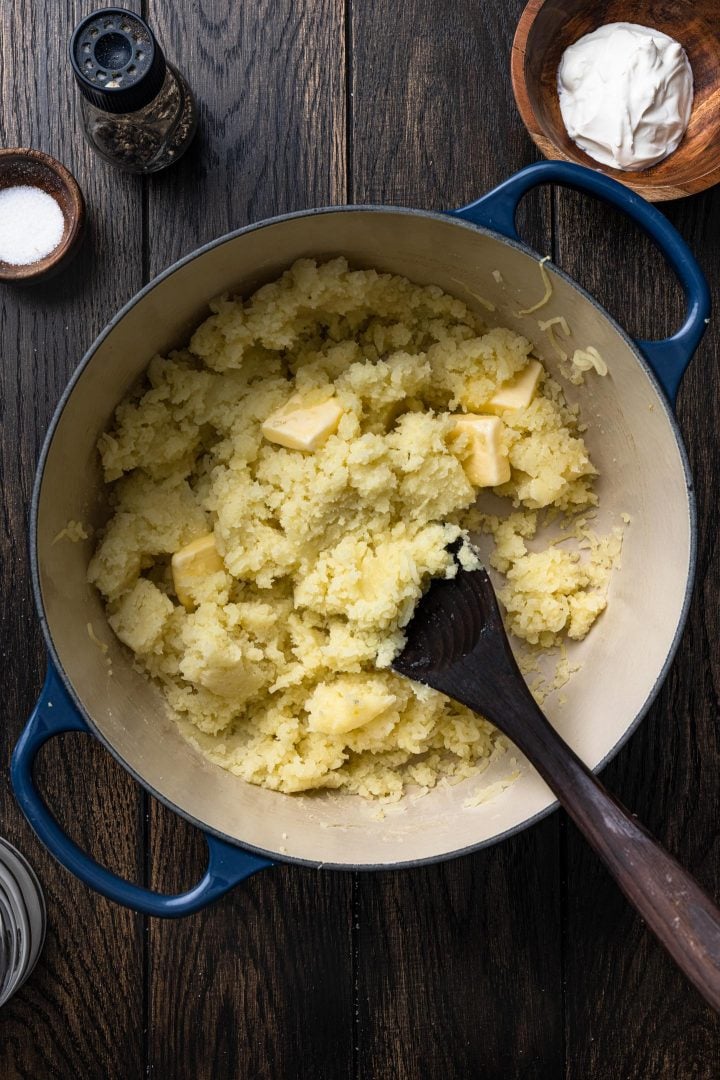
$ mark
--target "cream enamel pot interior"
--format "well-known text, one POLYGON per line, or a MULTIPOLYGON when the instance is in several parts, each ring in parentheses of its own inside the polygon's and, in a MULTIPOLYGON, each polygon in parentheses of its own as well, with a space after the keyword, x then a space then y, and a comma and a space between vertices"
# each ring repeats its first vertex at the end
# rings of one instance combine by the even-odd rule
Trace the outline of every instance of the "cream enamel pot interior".
MULTIPOLYGON (((555 806, 553 795, 526 763, 513 786, 473 809, 464 804, 482 783, 478 777, 387 808, 384 820, 377 820, 377 808, 358 797, 329 793, 292 797, 252 786, 208 762, 181 735, 166 711, 160 691, 132 669, 131 657, 108 629, 99 596, 85 582, 92 543, 53 542, 71 518, 100 527, 107 515, 96 445, 116 406, 156 353, 181 344, 207 313, 209 299, 227 290, 243 294, 276 277, 298 257, 346 255, 352 265, 374 267, 438 286, 481 308, 484 317, 528 335, 552 372, 557 364, 537 320, 564 314, 573 332, 568 350, 593 344, 608 362, 608 377, 590 376, 582 388, 567 387, 568 398, 581 402, 591 454, 600 471, 598 530, 608 529, 629 512, 621 569, 612 580, 609 607, 585 642, 570 648, 571 663, 583 665, 564 689, 565 702, 551 695, 545 706, 553 723, 586 763, 597 768, 620 747, 651 703, 671 662, 685 618, 694 566, 694 504, 686 457, 669 401, 708 321, 709 299, 704 279, 681 237, 657 210, 610 179, 577 166, 545 161, 523 171, 474 204, 450 215, 384 207, 329 208, 273 219, 223 237, 171 267, 128 304, 92 346, 69 385, 52 422, 38 470, 31 529, 36 598, 50 654, 48 681, 13 756, 12 777, 17 798, 39 836, 66 867, 103 894, 151 914, 178 915, 196 910, 274 858, 345 869, 388 868, 447 858, 493 843, 532 822, 555 806), (209 871, 188 894, 167 898, 121 880, 93 862, 61 831, 33 784, 32 763, 40 744, 66 729, 91 731, 148 790, 206 832, 210 852, 209 871), (649 232, 681 278, 688 304, 687 320, 674 339, 635 344, 594 301, 563 273, 548 265, 553 297, 535 316, 517 315, 543 295, 537 255, 517 240, 513 221, 518 201, 531 186, 552 181, 588 191, 621 208, 649 232), (109 651, 105 655, 89 637, 88 623, 109 651)), ((506 775, 512 768, 509 753, 482 776, 483 784, 506 775)))

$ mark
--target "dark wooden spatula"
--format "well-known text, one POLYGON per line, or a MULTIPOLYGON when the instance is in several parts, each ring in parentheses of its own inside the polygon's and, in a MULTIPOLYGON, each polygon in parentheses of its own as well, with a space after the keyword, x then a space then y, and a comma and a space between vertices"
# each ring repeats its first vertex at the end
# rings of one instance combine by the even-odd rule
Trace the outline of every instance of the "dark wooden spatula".
POLYGON ((534 700, 520 672, 507 639, 493 588, 485 569, 466 571, 459 567, 456 579, 435 579, 419 604, 407 629, 407 645, 392 665, 398 673, 437 689, 483 715, 508 736, 527 756, 613 875, 623 892, 696 988, 714 1008, 720 1012, 720 911, 698 884, 608 792, 554 730, 534 700))

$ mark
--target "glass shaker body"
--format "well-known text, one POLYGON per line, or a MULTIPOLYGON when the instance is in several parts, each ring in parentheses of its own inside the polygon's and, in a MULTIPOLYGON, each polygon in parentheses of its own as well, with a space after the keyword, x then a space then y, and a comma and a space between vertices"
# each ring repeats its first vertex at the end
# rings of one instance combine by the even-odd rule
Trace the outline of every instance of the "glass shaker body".
POLYGON ((162 86, 156 97, 146 105, 132 112, 122 113, 106 112, 85 98, 81 98, 81 105, 84 134, 93 149, 112 165, 133 173, 153 173, 173 164, 188 148, 197 129, 197 108, 190 88, 183 76, 168 62, 162 86))

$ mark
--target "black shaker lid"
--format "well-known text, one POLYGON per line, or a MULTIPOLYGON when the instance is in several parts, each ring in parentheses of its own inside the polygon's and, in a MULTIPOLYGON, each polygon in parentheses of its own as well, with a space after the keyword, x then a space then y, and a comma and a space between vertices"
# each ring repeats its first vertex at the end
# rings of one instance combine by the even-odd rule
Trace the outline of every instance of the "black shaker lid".
POLYGON ((70 60, 78 86, 84 97, 101 110, 117 114, 137 111, 154 99, 161 89, 165 76, 166 64, 164 55, 148 25, 138 15, 120 8, 102 8, 85 18, 75 27, 70 44, 70 60))

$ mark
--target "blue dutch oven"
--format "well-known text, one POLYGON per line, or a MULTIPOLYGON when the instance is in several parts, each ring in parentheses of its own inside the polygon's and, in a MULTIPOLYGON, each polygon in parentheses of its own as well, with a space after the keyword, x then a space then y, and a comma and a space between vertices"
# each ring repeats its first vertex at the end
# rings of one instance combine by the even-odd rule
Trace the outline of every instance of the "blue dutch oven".
MULTIPOLYGON (((54 856, 89 887, 120 903, 152 915, 177 916, 199 910, 250 875, 277 860, 342 869, 386 869, 455 857, 498 841, 537 820, 556 805, 552 795, 532 769, 524 767, 517 782, 495 798, 472 808, 465 805, 478 780, 438 789, 380 821, 362 798, 331 793, 309 797, 288 796, 250 785, 210 763, 181 734, 157 688, 132 668, 131 657, 109 631, 99 597, 85 580, 92 543, 53 543, 70 518, 101 527, 109 512, 95 445, 119 402, 155 354, 183 343, 208 311, 209 299, 226 291, 244 294, 278 275, 298 257, 346 255, 351 264, 400 273, 419 283, 434 283, 479 307, 488 322, 506 325, 530 338, 551 372, 558 364, 539 321, 563 315, 571 329, 564 350, 596 346, 610 371, 567 393, 582 406, 591 454, 600 471, 597 531, 613 527, 628 513, 621 571, 614 576, 607 613, 570 656, 582 666, 565 689, 565 707, 547 702, 549 715, 568 742, 592 768, 599 768, 619 749, 648 709, 668 671, 685 622, 695 565, 695 512, 691 476, 672 405, 681 377, 704 332, 710 309, 708 289, 698 265, 680 235, 659 211, 611 179, 578 166, 544 161, 526 168, 474 203, 446 214, 388 207, 325 208, 271 219, 224 236, 175 264, 146 287, 117 315, 84 356, 54 415, 38 467, 32 507, 31 544, 35 598, 49 653, 48 675, 38 703, 15 749, 11 770, 15 794, 32 827, 54 856), (35 786, 32 765, 40 746, 66 730, 95 735, 148 791, 205 832, 209 851, 208 871, 194 888, 180 896, 165 896, 125 881, 97 864, 63 832, 35 786), (520 316, 544 295, 537 254, 519 240, 514 223, 518 202, 531 188, 553 182, 594 195, 622 211, 648 233, 678 276, 686 297, 687 317, 676 335, 661 341, 633 341, 588 293, 561 271, 546 263, 553 294, 541 310, 520 316), (105 653, 89 638, 88 626, 107 648, 105 653)), ((491 782, 509 771, 501 758, 482 779, 491 782)))

